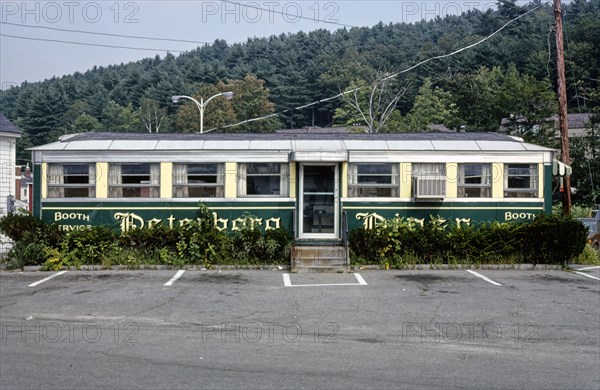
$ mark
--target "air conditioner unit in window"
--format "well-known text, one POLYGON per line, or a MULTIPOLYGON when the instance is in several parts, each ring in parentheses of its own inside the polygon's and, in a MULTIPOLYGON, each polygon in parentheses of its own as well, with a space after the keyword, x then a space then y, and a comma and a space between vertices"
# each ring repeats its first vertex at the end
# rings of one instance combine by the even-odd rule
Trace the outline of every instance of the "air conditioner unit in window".
POLYGON ((433 177, 418 177, 413 179, 413 195, 415 199, 441 199, 445 197, 446 182, 445 178, 433 177))

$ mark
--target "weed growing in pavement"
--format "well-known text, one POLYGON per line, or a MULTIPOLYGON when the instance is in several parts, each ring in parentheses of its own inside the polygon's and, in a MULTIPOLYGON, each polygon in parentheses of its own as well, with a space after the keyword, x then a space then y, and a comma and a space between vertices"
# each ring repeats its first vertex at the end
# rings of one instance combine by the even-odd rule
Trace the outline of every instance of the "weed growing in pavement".
POLYGON ((577 257, 576 263, 584 265, 600 265, 600 250, 595 250, 588 242, 584 248, 583 252, 577 257))

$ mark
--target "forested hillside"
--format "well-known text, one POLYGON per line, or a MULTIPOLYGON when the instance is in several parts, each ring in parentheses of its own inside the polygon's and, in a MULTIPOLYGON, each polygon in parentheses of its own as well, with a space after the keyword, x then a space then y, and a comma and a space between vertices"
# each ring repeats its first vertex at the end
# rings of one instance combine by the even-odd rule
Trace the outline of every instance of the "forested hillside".
MULTIPOLYGON (((524 138, 541 137, 540 143, 553 143, 552 135, 528 132, 543 118, 556 113, 555 82, 555 51, 552 6, 547 4, 515 22, 483 44, 443 59, 439 58, 377 85, 373 81, 408 68, 428 58, 449 53, 486 37, 508 21, 541 4, 537 2, 521 7, 511 0, 501 0, 497 10, 478 11, 412 24, 379 24, 369 28, 342 29, 334 32, 324 30, 251 39, 243 43, 230 45, 220 40, 177 57, 169 55, 116 66, 96 67, 85 72, 34 83, 24 83, 0 93, 0 111, 27 133, 20 142, 19 164, 29 159, 24 147, 53 141, 62 134, 92 130, 172 132, 198 131, 198 111, 194 105, 170 102, 171 95, 208 96, 219 91, 234 90, 234 100, 216 99, 206 109, 205 129, 229 124, 276 112, 281 114, 268 120, 229 128, 225 131, 272 131, 277 128, 363 124, 352 100, 367 101, 370 90, 395 103, 388 121, 373 123, 372 131, 423 131, 431 123, 468 131, 497 131, 502 117, 527 118, 518 127, 524 138), (302 110, 286 110, 331 97, 356 86, 365 86, 359 93, 321 103, 302 110)), ((600 0, 577 0, 564 5, 564 17, 569 111, 590 112, 600 107, 600 0)))

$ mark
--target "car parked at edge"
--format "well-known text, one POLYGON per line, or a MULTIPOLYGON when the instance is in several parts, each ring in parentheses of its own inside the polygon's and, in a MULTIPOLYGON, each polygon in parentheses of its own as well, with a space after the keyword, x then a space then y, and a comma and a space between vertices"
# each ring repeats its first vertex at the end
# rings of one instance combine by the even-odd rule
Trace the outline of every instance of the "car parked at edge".
POLYGON ((592 218, 578 218, 578 220, 582 222, 588 229, 588 233, 587 242, 596 250, 600 249, 600 219, 592 218))

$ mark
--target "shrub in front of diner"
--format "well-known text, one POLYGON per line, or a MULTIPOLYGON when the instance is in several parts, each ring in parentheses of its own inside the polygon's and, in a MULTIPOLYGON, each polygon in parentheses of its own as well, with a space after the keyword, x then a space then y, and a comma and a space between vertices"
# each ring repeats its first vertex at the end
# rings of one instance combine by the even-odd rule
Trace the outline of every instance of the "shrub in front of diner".
POLYGON ((28 215, 14 214, 16 215, 6 215, 0 219, 0 232, 10 239, 14 244, 4 259, 1 260, 8 269, 17 269, 29 265, 41 265, 48 259, 47 250, 57 250, 64 238, 64 234, 57 225, 52 225, 46 224, 39 219, 28 215))
POLYGON ((16 269, 32 265, 39 265, 48 270, 58 270, 64 267, 98 266, 105 268, 120 266, 130 269, 136 269, 142 266, 164 265, 179 266, 190 265, 208 269, 218 265, 253 267, 288 263, 292 239, 284 229, 275 229, 264 232, 257 226, 253 224, 255 220, 249 216, 241 228, 232 234, 227 234, 215 228, 212 217, 206 208, 201 207, 196 221, 171 229, 161 225, 140 229, 133 229, 123 233, 105 226, 94 226, 88 229, 80 230, 64 233, 55 225, 46 224, 31 215, 13 215, 0 218, 0 230, 16 243, 3 261, 7 269, 16 269))
MULTIPOLYGON (((43 269, 56 270, 66 267, 93 265, 105 268, 117 266, 133 269, 146 265, 196 266, 207 269, 220 265, 247 267, 258 267, 289 264, 292 240, 288 232, 282 229, 262 231, 250 215, 236 232, 228 234, 215 228, 213 218, 206 208, 200 207, 198 220, 172 229, 161 225, 140 229, 132 229, 125 233, 103 226, 65 233, 52 224, 46 224, 30 215, 9 215, 0 219, 0 231, 14 241, 14 246, 3 261, 6 268, 15 269, 30 265, 41 265, 43 269)), ((586 247, 586 229, 579 221, 558 216, 540 216, 531 223, 485 223, 478 226, 448 225, 442 218, 431 218, 432 222, 421 226, 412 219, 395 219, 381 223, 369 230, 358 228, 350 232, 351 265, 359 266, 367 264, 396 269, 409 268, 417 264, 462 264, 467 265, 490 264, 567 264, 571 262, 586 264, 600 264, 600 252, 586 247)))
POLYGON ((382 268, 392 268, 397 269, 410 268, 418 264, 478 265, 483 264, 546 264, 563 265, 582 262, 600 263, 600 256, 590 257, 588 252, 582 257, 586 243, 587 229, 576 219, 541 215, 531 222, 496 222, 484 223, 477 226, 453 225, 447 224, 442 218, 432 218, 433 223, 421 225, 415 224, 414 220, 394 219, 380 223, 372 229, 357 228, 351 231, 349 237, 352 264, 357 266, 366 265, 378 265, 382 268))

